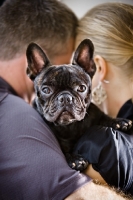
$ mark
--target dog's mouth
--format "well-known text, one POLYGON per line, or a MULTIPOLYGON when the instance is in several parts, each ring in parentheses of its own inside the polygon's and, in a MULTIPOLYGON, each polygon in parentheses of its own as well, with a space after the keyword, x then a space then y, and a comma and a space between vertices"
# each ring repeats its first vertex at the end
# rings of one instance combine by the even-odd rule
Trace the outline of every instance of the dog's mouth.
POLYGON ((56 123, 59 125, 63 125, 61 126, 65 125, 68 125, 74 122, 75 120, 76 122, 76 120, 72 114, 68 111, 63 111, 59 116, 56 121, 56 123))

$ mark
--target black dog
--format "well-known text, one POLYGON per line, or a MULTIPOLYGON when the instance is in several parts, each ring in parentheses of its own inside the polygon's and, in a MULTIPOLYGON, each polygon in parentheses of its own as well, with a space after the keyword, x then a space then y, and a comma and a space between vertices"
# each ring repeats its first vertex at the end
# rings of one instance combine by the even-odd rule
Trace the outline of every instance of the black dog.
POLYGON ((63 151, 70 166, 75 169, 81 171, 87 167, 88 162, 79 155, 72 155, 71 153, 74 145, 81 135, 86 132, 87 128, 91 126, 96 124, 104 126, 112 127, 115 129, 127 130, 131 128, 132 124, 130 120, 118 119, 113 119, 109 117, 99 110, 91 101, 91 80, 95 72, 96 68, 93 60, 93 56, 94 48, 93 43, 88 39, 84 39, 80 44, 75 52, 72 64, 66 65, 51 65, 48 58, 44 52, 37 44, 33 43, 29 45, 26 52, 27 56, 28 64, 27 73, 34 82, 35 92, 36 96, 35 97, 34 106, 48 124, 53 131, 58 140, 63 151))

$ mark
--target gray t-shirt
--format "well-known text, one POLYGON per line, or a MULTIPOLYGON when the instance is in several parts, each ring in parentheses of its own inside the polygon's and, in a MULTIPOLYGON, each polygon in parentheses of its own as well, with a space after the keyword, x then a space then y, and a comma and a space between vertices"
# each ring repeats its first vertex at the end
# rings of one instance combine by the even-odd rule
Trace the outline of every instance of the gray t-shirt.
POLYGON ((49 128, 44 122, 40 115, 30 106, 20 98, 17 95, 13 89, 0 77, 0 199, 3 200, 62 200, 73 192, 80 187, 90 181, 90 178, 84 175, 69 168, 64 156, 60 149, 58 142, 49 128))

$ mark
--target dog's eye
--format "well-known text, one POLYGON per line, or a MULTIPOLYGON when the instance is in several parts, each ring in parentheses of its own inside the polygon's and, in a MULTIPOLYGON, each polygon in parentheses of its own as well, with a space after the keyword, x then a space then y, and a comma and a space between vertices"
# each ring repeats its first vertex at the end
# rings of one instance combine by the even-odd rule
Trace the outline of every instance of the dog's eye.
POLYGON ((42 89, 43 93, 48 94, 50 94, 51 93, 51 89, 48 87, 43 87, 42 89))
POLYGON ((84 85, 79 85, 77 89, 78 92, 84 92, 86 90, 86 86, 84 85))

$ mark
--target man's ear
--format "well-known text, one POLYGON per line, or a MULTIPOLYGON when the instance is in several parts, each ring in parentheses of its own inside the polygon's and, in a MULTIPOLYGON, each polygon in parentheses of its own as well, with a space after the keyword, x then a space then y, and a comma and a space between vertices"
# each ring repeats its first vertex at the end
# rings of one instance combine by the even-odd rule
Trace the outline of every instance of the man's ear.
POLYGON ((106 79, 107 69, 107 64, 104 58, 99 55, 97 55, 94 57, 94 61, 96 65, 97 73, 99 73, 100 81, 104 81, 102 80, 106 79))
POLYGON ((35 43, 30 43, 27 48, 26 53, 28 65, 27 69, 27 73, 28 75, 31 80, 34 80, 39 73, 45 68, 49 66, 50 64, 49 60, 45 53, 41 48, 40 46, 35 43))
POLYGON ((77 48, 74 54, 74 55, 73 59, 72 64, 77 65, 78 65, 84 69, 90 76, 92 78, 96 70, 96 68, 93 58, 94 50, 94 46, 91 40, 90 39, 86 39, 82 41, 77 48))

